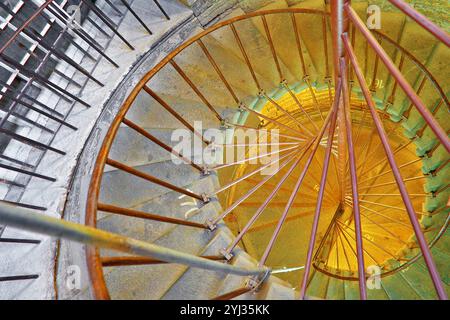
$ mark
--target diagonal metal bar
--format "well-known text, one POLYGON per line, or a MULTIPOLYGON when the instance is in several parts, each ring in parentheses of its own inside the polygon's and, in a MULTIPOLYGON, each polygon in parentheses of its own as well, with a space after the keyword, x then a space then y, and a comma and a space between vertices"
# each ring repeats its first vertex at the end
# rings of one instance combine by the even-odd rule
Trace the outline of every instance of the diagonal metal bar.
MULTIPOLYGON (((359 183, 361 184, 364 182, 371 181, 369 180, 375 179, 388 173, 392 172, 392 170, 386 170, 388 171, 378 172, 377 175, 370 177, 360 181, 359 183)), ((403 168, 418 162, 421 162, 422 160, 421 158, 417 158, 419 159, 412 160, 408 162, 401 165, 399 165, 399 169, 402 168, 403 168)))
MULTIPOLYGON (((338 228, 340 228, 342 234, 348 245, 355 256, 356 257, 357 257, 357 253, 347 236, 347 235, 355 241, 355 237, 347 230, 346 231, 347 228, 352 229, 349 227, 341 223, 337 223, 338 228)), ((366 253, 376 265, 381 265, 380 262, 375 259, 372 254, 368 250, 364 249, 364 253, 366 253)), ((390 255, 392 254, 387 253, 390 255)))
MULTIPOLYGON (((313 140, 310 143, 305 151, 309 149, 309 148, 314 141, 314 145, 312 151, 292 191, 289 199, 275 229, 269 242, 264 253, 261 258, 259 262, 260 266, 264 265, 274 245, 276 240, 287 217, 289 211, 297 195, 303 181, 306 175, 314 157, 326 128, 329 122, 333 122, 335 111, 334 107, 332 112, 330 112, 326 119, 318 136, 313 140)), ((303 152, 301 157, 305 156, 305 152, 303 152)), ((333 139, 329 139, 331 145, 333 139)), ((333 135, 333 134, 330 129, 330 134, 333 135)), ((330 151, 331 153, 331 146, 330 151)))
POLYGON ((32 274, 34 275, 24 275, 10 276, 6 276, 0 277, 0 282, 12 281, 29 280, 36 279, 40 276, 36 274, 32 274))
MULTIPOLYGON (((265 98, 273 105, 279 110, 293 121, 294 121, 297 126, 302 129, 306 131, 309 136, 313 136, 312 132, 307 128, 297 119, 288 111, 285 109, 268 95, 263 91, 262 93, 265 98)), ((290 92, 291 92, 289 88, 288 90, 290 92)), ((298 101, 298 99, 294 98, 298 101)))
POLYGON ((295 14, 293 11, 291 14, 291 20, 295 37, 298 52, 301 65, 303 78, 304 78, 309 75, 308 74, 301 44, 299 32, 297 25, 295 14))
POLYGON ((85 5, 97 15, 99 19, 117 35, 131 50, 135 50, 135 49, 120 32, 118 32, 117 28, 111 20, 93 3, 89 0, 81 0, 85 5))
MULTIPOLYGON (((392 239, 395 239, 402 243, 402 244, 406 246, 409 244, 403 240, 397 236, 397 235, 381 224, 370 218, 370 216, 365 214, 361 212, 361 215, 370 221, 370 222, 386 232, 392 236, 392 239)), ((350 200, 346 200, 347 204, 353 207, 352 203, 352 199, 350 200)))
POLYGON ((200 91, 198 88, 186 74, 176 62, 172 59, 169 62, 177 72, 191 88, 197 95, 201 100, 216 117, 218 120, 222 122, 223 120, 222 116, 220 115, 206 98, 200 91))
MULTIPOLYGON (((144 257, 136 256, 113 256, 109 257, 101 257, 102 267, 114 267, 125 266, 146 265, 163 264, 167 264, 168 262, 156 259, 144 257)), ((201 258, 210 260, 221 261, 225 259, 221 256, 201 256, 201 258)))
MULTIPOLYGON (((107 60, 110 63, 117 68, 120 66, 110 58, 105 52, 105 48, 104 48, 84 30, 81 26, 77 26, 77 28, 70 29, 81 39, 107 60)), ((56 8, 47 7, 47 10, 57 19, 64 25, 70 25, 69 18, 67 14, 63 9, 56 5, 56 8)))
POLYGON ((211 300, 230 300, 235 298, 246 293, 250 292, 253 289, 249 287, 243 287, 226 293, 216 297, 211 300))
POLYGON ((272 36, 270 32, 266 17, 265 15, 261 15, 261 20, 262 20, 266 36, 268 40, 271 52, 279 75, 280 81, 281 83, 284 79, 284 78, 279 61, 276 52, 273 41, 272 36))
POLYGON ((221 169, 239 164, 244 163, 247 161, 251 161, 254 160, 268 156, 286 151, 287 151, 299 148, 297 147, 299 146, 292 146, 294 147, 289 147, 281 150, 277 150, 270 152, 261 154, 251 157, 239 160, 236 161, 231 163, 227 163, 213 167, 210 169, 216 170, 221 169))
POLYGON ((6 96, 13 101, 27 108, 28 109, 38 113, 48 118, 65 126, 72 129, 73 130, 78 130, 78 128, 68 123, 62 119, 57 117, 52 114, 45 111, 39 109, 28 103, 18 99, 12 96, 7 94, 1 93, 1 94, 6 96))
MULTIPOLYGON (((310 116, 309 113, 306 112, 303 107, 299 100, 295 94, 289 87, 289 86, 286 81, 283 81, 282 84, 286 89, 299 108, 302 112, 308 119, 318 132, 319 129, 314 121, 313 122, 310 116)), ((308 130, 308 131, 310 134, 312 133, 308 130)))
MULTIPOLYGON (((223 256, 229 257, 234 249, 244 236, 249 230, 269 204, 273 197, 277 194, 281 187, 284 183, 290 176, 310 147, 307 147, 296 160, 285 174, 280 180, 270 194, 260 206, 252 217, 247 223, 243 229, 241 230, 239 234, 229 246, 223 256)), ((310 146, 313 141, 308 145, 310 146)))
POLYGON ((347 85, 348 83, 346 78, 347 72, 347 66, 345 58, 341 58, 340 62, 342 85, 342 94, 343 104, 340 106, 344 108, 343 112, 345 120, 346 137, 348 150, 351 178, 351 184, 353 200, 353 209, 354 223, 356 238, 356 243, 358 266, 359 287, 360 299, 363 300, 367 300, 367 294, 365 274, 365 270, 363 248, 362 230, 361 223, 361 216, 359 204, 357 173, 355 155, 355 151, 353 143, 351 118, 350 113, 350 109, 349 94, 347 85))
POLYGON ((143 88, 145 92, 146 92, 154 99, 165 109, 173 116, 185 126, 194 134, 200 138, 202 139, 202 140, 205 144, 209 144, 210 142, 205 139, 204 138, 202 133, 195 130, 193 126, 188 122, 177 112, 157 94, 151 89, 146 84, 143 88))
POLYGON ((225 185, 216 191, 214 191, 214 194, 218 195, 217 194, 222 192, 226 190, 244 180, 261 171, 270 166, 271 166, 287 157, 292 155, 292 154, 297 152, 297 150, 293 151, 288 153, 264 165, 259 167, 256 169, 225 185))
POLYGON ((98 210, 116 214, 121 215, 144 219, 157 221, 169 223, 174 224, 187 226, 206 229, 204 228, 208 228, 203 224, 181 219, 173 218, 167 216, 163 216, 137 210, 125 208, 107 204, 102 203, 98 203, 97 208, 98 210))
MULTIPOLYGON (((384 160, 382 159, 378 161, 368 169, 361 173, 362 177, 363 176, 367 174, 381 164, 384 164, 384 160)), ((396 154, 407 147, 414 142, 413 138, 406 143, 402 145, 401 145, 393 151, 394 156, 396 154)), ((372 157, 375 153, 375 151, 369 155, 369 158, 373 158, 372 157)))
POLYGON ((157 0, 153 0, 154 3, 163 14, 167 20, 170 20, 170 17, 161 5, 157 0))
POLYGON ((245 194, 237 200, 230 206, 226 209, 225 209, 223 213, 213 220, 210 220, 207 222, 210 227, 210 228, 214 228, 217 224, 243 202, 255 192, 263 185, 278 173, 289 163, 295 158, 295 155, 293 155, 279 166, 279 168, 274 172, 263 179, 262 181, 257 184, 245 194))
MULTIPOLYGON (((53 114, 62 118, 64 115, 60 113, 55 110, 50 108, 41 102, 37 100, 31 96, 25 93, 22 93, 22 99, 25 99, 31 101, 31 103, 35 104, 53 114)), ((12 95, 7 94, 9 93, 2 92, 1 95, 5 95, 9 97, 13 96, 18 97, 21 93, 9 85, 2 81, 0 81, 0 86, 1 86, 11 91, 12 95)))
POLYGON ((246 110, 256 115, 257 116, 262 118, 270 122, 286 129, 289 131, 293 131, 299 134, 301 137, 306 138, 306 137, 302 132, 287 125, 281 122, 267 116, 248 107, 244 104, 241 104, 241 107, 246 110))
MULTIPOLYGON (((344 41, 344 45, 347 53, 353 66, 359 83, 363 92, 366 101, 370 109, 371 114, 390 165, 407 211, 411 224, 414 230, 417 241, 418 242, 429 272, 437 293, 440 299, 447 299, 447 295, 443 286, 434 261, 418 220, 413 206, 404 182, 395 160, 393 153, 391 149, 379 115, 377 114, 375 104, 371 96, 363 75, 360 68, 354 52, 349 42, 348 36, 345 33, 342 37, 344 41)), ((357 13, 346 7, 351 16, 357 13)), ((352 20, 356 19, 354 16, 352 20)))
POLYGON ((424 28, 431 33, 448 47, 450 47, 450 37, 445 31, 441 29, 432 22, 426 17, 415 10, 408 4, 404 1, 400 0, 389 0, 389 2, 396 6, 399 9, 424 28))
POLYGON ((267 135, 269 134, 280 137, 287 138, 293 140, 300 141, 304 142, 306 140, 295 136, 294 136, 283 134, 284 133, 274 132, 269 131, 266 129, 262 129, 254 128, 240 124, 232 123, 225 121, 225 126, 229 125, 234 127, 241 128, 249 130, 253 130, 259 132, 263 132, 267 135))
POLYGON ((198 39, 197 42, 200 47, 218 75, 221 80, 224 84, 236 103, 237 104, 239 104, 239 100, 237 96, 229 83, 226 79, 223 73, 218 65, 207 48, 206 46, 201 39, 198 39))
POLYGON ((164 261, 183 264, 196 268, 223 272, 243 276, 263 276, 271 270, 265 268, 251 267, 245 268, 222 263, 202 258, 194 255, 188 254, 146 242, 85 226, 71 222, 36 213, 30 210, 22 209, 7 205, 0 205, 0 223, 26 230, 89 245, 99 248, 110 249, 126 253, 157 259, 164 261))
POLYGON ((448 152, 450 152, 450 140, 446 132, 439 124, 420 98, 392 61, 388 55, 379 44, 375 38, 367 28, 363 21, 359 17, 355 11, 349 6, 345 6, 345 9, 349 17, 362 34, 373 49, 383 62, 389 71, 399 84, 399 85, 415 106, 418 111, 427 123, 448 152))
POLYGON ((15 133, 8 130, 0 127, 0 133, 4 134, 11 137, 13 139, 21 142, 22 143, 27 144, 41 150, 49 150, 53 152, 57 153, 61 155, 65 155, 66 153, 65 152, 47 145, 31 139, 15 133))
MULTIPOLYGON (((301 286, 300 299, 305 299, 306 292, 312 260, 314 247, 315 245, 317 232, 322 204, 325 188, 332 148, 333 143, 333 139, 328 139, 326 149, 324 162, 317 201, 312 227, 308 249, 307 258, 305 264, 305 270, 303 276, 301 286)), ((342 82, 339 78, 333 104, 331 120, 329 128, 329 137, 334 137, 336 125, 338 110, 342 88, 342 82)))
POLYGON ((108 158, 106 161, 106 164, 133 175, 141 178, 148 181, 159 185, 169 189, 186 195, 197 199, 203 202, 208 202, 208 199, 203 196, 189 191, 152 176, 141 171, 135 169, 117 161, 108 158))
POLYGON ((236 28, 233 23, 229 24, 229 25, 232 31, 236 41, 244 58, 244 59, 253 79, 258 90, 259 93, 262 89, 257 78, 252 65, 249 59, 241 40, 237 31, 236 28))
POLYGON ((151 36, 153 34, 151 30, 149 28, 139 16, 132 8, 130 4, 128 4, 127 0, 121 0, 121 1, 123 4, 136 19, 144 28, 151 36))
MULTIPOLYGON (((366 240, 370 243, 375 247, 381 251, 382 251, 388 255, 392 258, 396 260, 398 260, 395 254, 391 253, 374 241, 373 241, 366 237, 366 240)), ((338 224, 340 224, 345 232, 349 232, 347 233, 354 241, 355 239, 355 238, 351 233, 346 230, 347 228, 352 231, 355 232, 355 230, 348 225, 346 225, 338 221, 338 224)), ((365 250, 364 251, 369 254, 369 251, 365 250)))
POLYGON ((54 0, 47 0, 47 1, 37 8, 33 13, 14 33, 3 45, 0 49, 0 54, 2 54, 18 36, 25 28, 29 25, 40 15, 42 11, 48 7, 54 0))
POLYGON ((0 238, 0 243, 12 243, 29 244, 38 244, 42 241, 38 240, 29 239, 11 238, 0 238))
MULTIPOLYGON (((391 181, 374 185, 365 186, 358 188, 361 190, 365 190, 377 187, 385 186, 395 184, 397 183, 396 180, 392 180, 394 181, 391 181)), ((405 182, 414 181, 414 180, 425 179, 429 177, 425 175, 421 175, 423 176, 418 176, 407 178, 405 178, 401 181, 405 182)))
POLYGON ((21 72, 25 76, 30 78, 34 78, 40 83, 53 92, 55 92, 60 95, 61 93, 70 98, 86 106, 86 107, 90 107, 90 105, 75 95, 64 89, 37 73, 23 66, 19 63, 4 54, 0 54, 0 56, 5 62, 21 72))
POLYGON ((125 118, 121 121, 129 127, 150 140, 172 154, 176 156, 199 171, 202 172, 205 170, 196 164, 190 159, 187 158, 175 150, 171 147, 164 143, 148 132, 143 128, 139 126, 133 122, 125 118))

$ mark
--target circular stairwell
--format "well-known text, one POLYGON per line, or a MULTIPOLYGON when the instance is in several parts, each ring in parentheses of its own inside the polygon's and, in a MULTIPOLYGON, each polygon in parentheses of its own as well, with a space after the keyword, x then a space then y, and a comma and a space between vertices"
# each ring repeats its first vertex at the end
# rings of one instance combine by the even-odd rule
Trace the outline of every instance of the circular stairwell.
MULTIPOLYGON (((111 250, 95 250, 64 240, 57 241, 41 259, 55 259, 54 279, 46 279, 54 288, 57 299, 298 299, 306 258, 306 254, 329 135, 326 129, 321 137, 319 131, 330 112, 334 96, 331 30, 327 5, 322 1, 260 1, 244 0, 227 12, 220 11, 218 21, 204 31, 200 25, 205 17, 184 20, 169 35, 136 60, 112 92, 100 115, 91 114, 89 120, 99 117, 77 161, 63 215, 65 219, 219 262, 245 267, 268 266, 272 273, 257 279, 121 254, 111 250), (273 161, 278 167, 268 175, 259 173, 262 164, 204 165, 198 152, 187 157, 172 149, 178 145, 173 132, 181 129, 192 138, 194 122, 201 122, 203 132, 213 129, 223 134, 224 140, 203 146, 217 150, 235 142, 239 130, 250 133, 279 129, 280 158, 273 161), (69 288, 66 281, 75 266, 81 270, 81 288, 69 288), (298 192, 292 193, 310 155, 312 161, 298 192), (185 163, 175 165, 174 158, 184 158, 185 163), (314 157, 310 151, 313 145, 319 146, 314 157), (272 238, 273 247, 267 245, 272 238)), ((378 266, 381 274, 381 287, 367 290, 369 299, 438 299, 409 221, 356 77, 351 69, 349 76, 351 117, 360 195, 365 267, 378 266)), ((356 29, 350 29, 350 36, 388 137, 445 288, 449 292, 448 175, 448 154, 356 29)), ((308 299, 359 299, 358 276, 349 171, 344 167, 345 183, 343 206, 341 200, 339 129, 333 137, 331 160, 306 294, 308 299)), ((383 11, 383 27, 373 33, 447 133, 449 129, 447 83, 449 50, 398 11, 383 11)), ((353 1, 352 5, 361 17, 366 17, 367 1, 353 1)), ((266 146, 244 144, 244 159, 266 146)))
MULTIPOLYGON (((176 144, 170 139, 173 131, 201 121, 204 130, 212 128, 221 130, 230 144, 237 128, 279 129, 281 145, 306 144, 307 133, 319 128, 331 107, 335 84, 330 81, 333 70, 330 56, 329 21, 319 2, 309 1, 310 6, 275 4, 244 16, 237 10, 226 20, 199 34, 171 53, 141 79, 114 119, 100 150, 90 183, 85 224, 181 251, 242 266, 253 266, 258 264, 305 161, 300 162, 264 213, 233 251, 223 254, 290 166, 287 166, 255 192, 251 189, 268 177, 258 173, 234 185, 230 184, 259 167, 245 164, 204 169, 203 164, 174 164, 170 151, 176 144), (198 195, 198 199, 181 193, 170 186, 178 187, 198 195), (176 219, 178 224, 153 221, 162 217, 176 219), (301 55, 296 41, 294 24, 297 29, 301 55), (215 218, 217 226, 208 230, 215 218), (227 190, 216 194, 225 185, 227 190), (158 182, 170 183, 169 188, 158 182)), ((360 173, 366 267, 376 265, 381 267, 381 289, 367 290, 370 299, 432 299, 436 297, 400 199, 390 171, 376 137, 363 97, 353 76, 350 81, 353 130, 360 173)), ((357 57, 365 62, 366 75, 404 178, 411 181, 408 187, 428 242, 444 281, 448 289, 448 211, 446 204, 448 197, 448 155, 373 54, 365 48, 362 38, 353 30, 357 57)), ((106 250, 88 251, 87 262, 90 268, 94 297, 120 299, 211 299, 246 286, 248 278, 125 256, 106 250)), ((307 292, 307 297, 325 299, 358 299, 358 288, 352 217, 344 210, 338 214, 339 185, 334 158, 330 169, 312 271, 307 292)), ((258 288, 236 298, 295 299, 300 285, 308 238, 327 137, 326 133, 314 158, 314 166, 304 182, 266 264, 275 271, 258 288)), ((439 69, 449 52, 434 42, 426 54, 422 43, 392 40, 415 38, 419 30, 397 13, 390 13, 388 23, 376 34, 389 54, 400 63, 408 79, 416 88, 445 129, 448 124, 448 100, 442 90, 444 70, 439 69)), ((293 147, 286 147, 284 159, 294 160, 293 147)), ((364 13, 367 3, 356 3, 355 7, 364 13)), ((251 154, 253 148, 247 145, 246 154, 251 154)), ((347 188, 346 205, 351 202, 347 188)), ((335 158, 339 151, 337 147, 333 152, 335 158)))

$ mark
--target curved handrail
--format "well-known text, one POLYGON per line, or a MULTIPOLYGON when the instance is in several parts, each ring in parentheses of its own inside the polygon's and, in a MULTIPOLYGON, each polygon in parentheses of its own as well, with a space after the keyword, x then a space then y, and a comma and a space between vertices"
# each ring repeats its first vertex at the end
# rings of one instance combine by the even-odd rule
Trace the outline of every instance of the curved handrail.
MULTIPOLYGON (((99 196, 101 181, 108 154, 121 123, 123 119, 138 95, 150 79, 181 52, 198 40, 218 29, 236 22, 258 16, 282 13, 303 13, 308 14, 329 15, 325 11, 313 9, 305 9, 298 8, 294 9, 280 9, 254 12, 246 15, 237 16, 214 25, 193 37, 178 47, 174 50, 162 60, 140 80, 126 99, 112 123, 104 139, 95 164, 90 185, 89 184, 88 199, 86 209, 86 213, 85 224, 92 227, 96 227, 97 211, 97 203, 99 196)), ((109 295, 104 278, 98 250, 92 248, 88 248, 86 254, 90 276, 94 286, 94 296, 98 299, 109 299, 109 295)))
MULTIPOLYGON (((254 17, 275 14, 290 13, 315 14, 325 16, 330 14, 322 10, 308 9, 298 9, 289 8, 282 9, 259 11, 236 17, 227 20, 219 23, 203 31, 190 39, 175 49, 157 64, 154 68, 144 75, 138 83, 133 89, 123 104, 112 122, 110 127, 107 132, 97 157, 93 171, 88 193, 88 199, 86 209, 86 213, 85 224, 92 227, 96 227, 97 213, 97 206, 100 192, 101 182, 108 155, 120 125, 140 92, 145 89, 147 83, 151 79, 165 66, 171 62, 177 55, 194 43, 201 39, 205 36, 225 26, 231 25, 236 22, 254 17)), ((94 288, 94 297, 98 299, 109 299, 108 289, 106 287, 98 250, 91 248, 87 248, 87 261, 90 275, 94 288)), ((448 100, 440 87, 434 78, 424 65, 419 62, 404 48, 398 45, 398 48, 415 59, 418 65, 435 85, 440 94, 448 105, 448 100)))

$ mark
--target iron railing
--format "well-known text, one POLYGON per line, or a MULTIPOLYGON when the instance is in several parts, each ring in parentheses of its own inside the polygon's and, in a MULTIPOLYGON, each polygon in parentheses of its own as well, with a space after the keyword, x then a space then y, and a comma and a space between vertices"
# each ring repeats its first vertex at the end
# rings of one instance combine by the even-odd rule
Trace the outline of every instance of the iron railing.
MULTIPOLYGON (((387 133, 382 122, 390 117, 385 109, 379 110, 372 96, 381 60, 395 81, 390 103, 396 95, 397 86, 401 87, 426 123, 416 133, 420 137, 428 126, 433 132, 438 140, 431 151, 441 145, 448 151, 450 144, 448 136, 434 116, 441 106, 448 107, 448 100, 441 87, 424 65, 409 52, 380 32, 370 32, 349 5, 338 6, 332 1, 331 12, 308 9, 285 9, 255 12, 218 23, 181 45, 144 76, 131 93, 115 118, 104 140, 95 165, 90 186, 86 215, 87 228, 34 215, 27 217, 24 211, 8 207, 0 213, 2 221, 24 228, 84 242, 92 241, 87 256, 95 297, 99 299, 108 299, 109 295, 103 276, 103 267, 174 262, 249 276, 257 275, 262 282, 268 273, 264 267, 310 166, 327 130, 325 154, 304 272, 301 283, 300 297, 304 300, 310 277, 311 266, 331 276, 339 277, 338 273, 323 267, 315 259, 318 226, 327 183, 328 171, 335 141, 335 129, 338 135, 338 175, 341 179, 341 205, 353 207, 353 228, 335 219, 327 234, 339 231, 342 237, 335 239, 336 243, 346 241, 353 250, 349 238, 354 234, 357 279, 359 283, 361 300, 367 298, 365 283, 365 258, 372 256, 364 247, 363 227, 363 219, 370 219, 363 210, 382 216, 381 212, 370 209, 368 205, 389 206, 383 203, 371 202, 363 199, 362 195, 371 194, 368 190, 377 186, 375 182, 359 187, 358 180, 364 172, 365 162, 359 168, 356 163, 355 146, 358 142, 360 127, 356 138, 352 136, 352 110, 362 112, 361 125, 365 120, 366 111, 370 114, 386 155, 385 165, 389 164, 395 180, 384 184, 396 185, 406 209, 413 230, 421 251, 399 267, 383 271, 385 276, 396 271, 423 256, 439 298, 447 299, 429 249, 447 228, 448 218, 434 239, 427 241, 417 216, 441 213, 445 206, 431 213, 415 211, 404 182, 425 178, 425 176, 403 178, 399 168, 410 164, 398 165, 394 155, 407 146, 402 145, 392 150, 388 136, 392 130, 387 133), (212 144, 151 87, 151 81, 165 67, 170 65, 216 118, 219 125, 229 128, 245 127, 244 123, 231 123, 223 118, 209 99, 176 60, 183 51, 197 44, 239 109, 263 119, 266 127, 278 127, 288 141, 296 140, 297 145, 280 150, 280 154, 287 151, 280 158, 280 169, 262 180, 244 195, 236 200, 217 217, 212 217, 203 224, 160 216, 110 205, 99 201, 103 174, 106 164, 205 203, 218 193, 235 186, 263 169, 261 167, 231 182, 212 194, 197 194, 137 170, 110 158, 109 154, 119 127, 126 125, 204 174, 224 167, 202 167, 170 147, 127 118, 127 114, 139 94, 145 92, 195 135, 200 136, 206 145, 212 144), (167 250, 96 230, 97 210, 192 227, 215 229, 218 223, 256 191, 290 164, 288 170, 230 246, 220 254, 227 260, 232 258, 233 251, 308 152, 309 156, 285 206, 282 216, 276 223, 276 227, 257 268, 251 271, 239 271, 233 266, 210 260, 221 260, 220 256, 194 257, 173 251, 164 255, 159 250, 167 250), (209 50, 205 38, 219 29, 229 29, 255 86, 254 98, 264 97, 268 102, 283 115, 275 119, 246 105, 233 87, 232 83, 209 50), (238 22, 260 19, 280 84, 292 98, 300 111, 315 128, 308 128, 299 120, 299 116, 285 109, 268 93, 271 88, 263 88, 256 66, 243 41, 238 22), (290 16, 301 69, 300 78, 311 94, 313 103, 307 109, 293 92, 294 84, 286 81, 268 18, 272 15, 290 16), (330 105, 321 105, 307 68, 297 21, 305 16, 318 17, 322 23, 324 73, 319 76, 319 83, 325 84, 330 105), (406 58, 415 62, 425 81, 431 81, 439 97, 439 104, 431 111, 419 97, 423 84, 415 91, 399 71, 406 58), (360 32, 377 54, 372 75, 372 88, 367 84, 354 49, 356 31, 360 32), (99 247, 107 247, 147 257, 118 258, 100 257, 99 247), (400 65, 398 69, 373 35, 394 46, 401 55, 400 65), (360 87, 367 106, 356 107, 352 89, 360 87), (333 43, 333 71, 329 63, 328 39, 333 43), (347 183, 345 176, 346 169, 350 172, 350 197, 346 197, 347 183), (81 239, 80 235, 87 231, 93 236, 81 239), (123 243, 134 244, 135 248, 123 247, 123 243), (353 33, 349 36, 349 23, 351 21, 353 33), (359 87, 353 81, 353 74, 358 79, 359 87), (329 21, 332 33, 327 32, 329 21)), ((447 45, 449 36, 399 1, 391 1, 447 45)), ((45 87, 58 91, 62 98, 78 101, 67 92, 49 84, 47 80, 38 75, 32 79, 45 87)), ((230 299, 255 289, 252 285, 217 297, 230 299)), ((6 62, 26 74, 27 70, 6 58, 6 62)), ((448 161, 429 173, 435 175, 448 161)), ((111 22, 104 16, 102 21, 113 29, 111 22)), ((364 158, 371 157, 367 146, 364 158)), ((26 140, 34 146, 44 147, 26 140)), ((228 165, 237 165, 243 162, 236 162, 228 165)), ((385 174, 384 168, 377 174, 385 174)), ((355 280, 355 276, 343 279, 355 280)), ((348 270, 353 268, 348 261, 348 270)), ((326 247, 322 242, 318 248, 326 247)), ((47 7, 53 1, 46 1, 47 7)))
MULTIPOLYGON (((11 2, 0 2, 0 23, 2 24, 0 48, 0 102, 2 106, 0 124, 1 147, 0 158, 1 177, 0 183, 10 189, 14 189, 14 194, 7 193, 0 203, 41 211, 48 210, 43 206, 24 202, 20 197, 32 177, 55 183, 57 178, 37 173, 37 169, 47 152, 53 152, 63 157, 67 153, 52 146, 56 135, 63 126, 75 131, 78 129, 66 120, 78 104, 89 109, 89 104, 80 98, 89 81, 98 86, 105 85, 92 75, 103 57, 114 67, 120 67, 105 51, 115 34, 126 43, 130 43, 119 33, 118 29, 127 12, 131 13, 151 35, 151 32, 131 6, 133 1, 120 0, 126 10, 107 0, 105 6, 114 10, 116 14, 115 22, 109 17, 90 0, 75 1, 59 0, 33 1, 19 1, 10 7, 11 2), (70 44, 81 52, 88 63, 86 68, 64 51, 70 44), (30 146, 30 157, 24 152, 17 154, 9 154, 7 148, 14 144, 30 146), (44 133, 39 136, 19 130, 25 124, 39 129, 44 133), (39 95, 53 94, 53 105, 40 101, 39 95), (74 73, 69 76, 62 72, 56 67, 61 65, 71 67, 74 73), (103 42, 94 36, 97 31, 102 32, 104 37, 103 42), (74 4, 79 9, 80 22, 76 18, 78 14, 72 11, 74 4), (112 34, 105 32, 105 26, 110 30, 112 34), (78 73, 83 80, 75 79, 78 73), (86 26, 94 28, 90 32, 86 26), (58 82, 58 77, 64 81, 58 82)), ((1 238, 4 226, 0 226, 0 243, 5 245, 9 243, 38 244, 39 240, 27 239, 11 239, 1 238)), ((37 278, 39 275, 0 276, 0 281, 11 281, 37 278)), ((157 0, 153 0, 166 19, 171 19, 157 0)))

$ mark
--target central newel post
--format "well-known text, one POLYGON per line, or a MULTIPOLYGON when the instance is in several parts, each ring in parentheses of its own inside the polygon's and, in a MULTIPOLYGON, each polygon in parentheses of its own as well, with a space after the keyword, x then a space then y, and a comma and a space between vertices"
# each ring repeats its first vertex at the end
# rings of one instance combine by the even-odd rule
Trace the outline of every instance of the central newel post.
MULTIPOLYGON (((344 58, 345 63, 347 64, 342 38, 342 34, 348 31, 349 20, 344 10, 344 5, 350 3, 350 0, 330 0, 331 18, 331 29, 333 56, 334 78, 334 88, 337 89, 338 79, 341 77, 339 65, 341 58, 344 58)), ((343 97, 342 95, 339 103, 337 127, 338 149, 338 173, 340 192, 340 201, 342 210, 345 210, 347 206, 345 203, 346 189, 346 183, 347 149, 346 134, 343 101, 343 97)))

